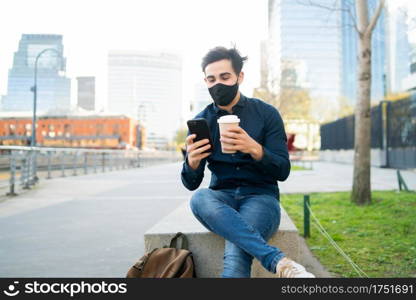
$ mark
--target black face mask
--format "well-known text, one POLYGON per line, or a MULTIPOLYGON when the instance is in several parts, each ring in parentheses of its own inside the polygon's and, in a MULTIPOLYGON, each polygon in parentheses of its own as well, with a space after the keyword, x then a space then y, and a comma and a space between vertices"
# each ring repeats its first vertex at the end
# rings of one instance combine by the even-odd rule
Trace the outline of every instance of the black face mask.
POLYGON ((238 79, 237 77, 237 82, 233 85, 231 86, 220 83, 218 83, 210 88, 208 89, 210 94, 212 98, 216 104, 222 106, 226 106, 230 104, 237 94, 238 90, 238 79))

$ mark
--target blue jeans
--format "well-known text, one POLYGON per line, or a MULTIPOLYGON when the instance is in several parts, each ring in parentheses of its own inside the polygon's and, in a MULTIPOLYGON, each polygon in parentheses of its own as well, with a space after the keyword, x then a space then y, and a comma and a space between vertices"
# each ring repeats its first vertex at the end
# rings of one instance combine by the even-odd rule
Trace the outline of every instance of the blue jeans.
POLYGON ((207 188, 200 188, 193 195, 190 202, 191 209, 196 218, 209 230, 225 238, 224 265, 222 277, 250 277, 252 261, 254 257, 270 272, 275 273, 276 263, 286 255, 278 248, 267 244, 267 241, 278 228, 280 223, 280 203, 275 197, 265 194, 253 194, 243 195, 239 192, 239 188, 233 189, 214 190, 207 188))

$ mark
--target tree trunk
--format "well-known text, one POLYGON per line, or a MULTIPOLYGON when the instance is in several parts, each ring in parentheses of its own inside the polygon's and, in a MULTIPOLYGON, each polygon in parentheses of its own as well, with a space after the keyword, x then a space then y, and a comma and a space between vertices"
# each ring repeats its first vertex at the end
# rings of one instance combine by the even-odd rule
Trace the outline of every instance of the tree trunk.
POLYGON ((362 37, 359 42, 360 46, 359 57, 358 96, 358 101, 355 112, 355 127, 354 166, 353 185, 351 197, 352 201, 358 204, 371 204, 371 151, 371 121, 370 106, 371 84, 371 37, 362 37))
POLYGON ((357 0, 356 7, 358 20, 359 38, 358 73, 358 77, 357 103, 355 111, 354 167, 353 176, 353 184, 351 196, 351 201, 361 205, 370 204, 371 202, 371 117, 370 108, 371 86, 371 39, 372 31, 367 30, 369 24, 367 2, 366 0, 357 0))

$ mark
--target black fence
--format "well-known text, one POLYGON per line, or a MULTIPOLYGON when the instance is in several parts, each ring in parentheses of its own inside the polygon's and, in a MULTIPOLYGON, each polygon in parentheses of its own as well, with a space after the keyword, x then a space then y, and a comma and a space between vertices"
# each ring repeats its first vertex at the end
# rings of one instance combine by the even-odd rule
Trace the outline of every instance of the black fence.
POLYGON ((330 123, 325 124, 320 126, 321 144, 321 150, 331 150, 350 149, 354 148, 354 132, 355 128, 354 123, 354 116, 348 116, 330 123))
MULTIPOLYGON (((387 150, 386 157, 386 163, 388 167, 407 168, 416 168, 416 93, 405 99, 394 102, 383 101, 377 106, 371 108, 371 148, 378 149, 387 150)), ((320 127, 321 143, 321 150, 343 150, 354 149, 354 139, 355 121, 354 114, 332 122, 324 124, 320 127)))
MULTIPOLYGON (((355 126, 355 119, 354 115, 348 116, 330 123, 325 124, 320 127, 321 141, 321 150, 331 150, 352 149, 354 148, 355 126)), ((382 148, 382 110, 381 105, 371 108, 371 120, 372 124, 371 129, 371 148, 382 148)))
POLYGON ((387 120, 388 122, 388 143, 389 147, 395 148, 404 147, 416 147, 416 94, 414 94, 412 98, 396 102, 389 105, 388 116, 387 120))

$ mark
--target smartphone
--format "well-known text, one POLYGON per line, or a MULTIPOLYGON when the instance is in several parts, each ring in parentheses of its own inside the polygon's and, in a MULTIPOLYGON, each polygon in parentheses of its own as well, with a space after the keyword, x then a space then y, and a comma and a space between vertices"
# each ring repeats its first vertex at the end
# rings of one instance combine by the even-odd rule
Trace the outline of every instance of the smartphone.
POLYGON ((194 142, 205 139, 208 139, 210 144, 211 144, 211 148, 207 149, 202 153, 212 152, 213 150, 214 145, 211 136, 211 135, 207 120, 203 118, 198 118, 196 119, 188 120, 187 123, 188 128, 191 134, 196 134, 196 139, 195 137, 194 142))

